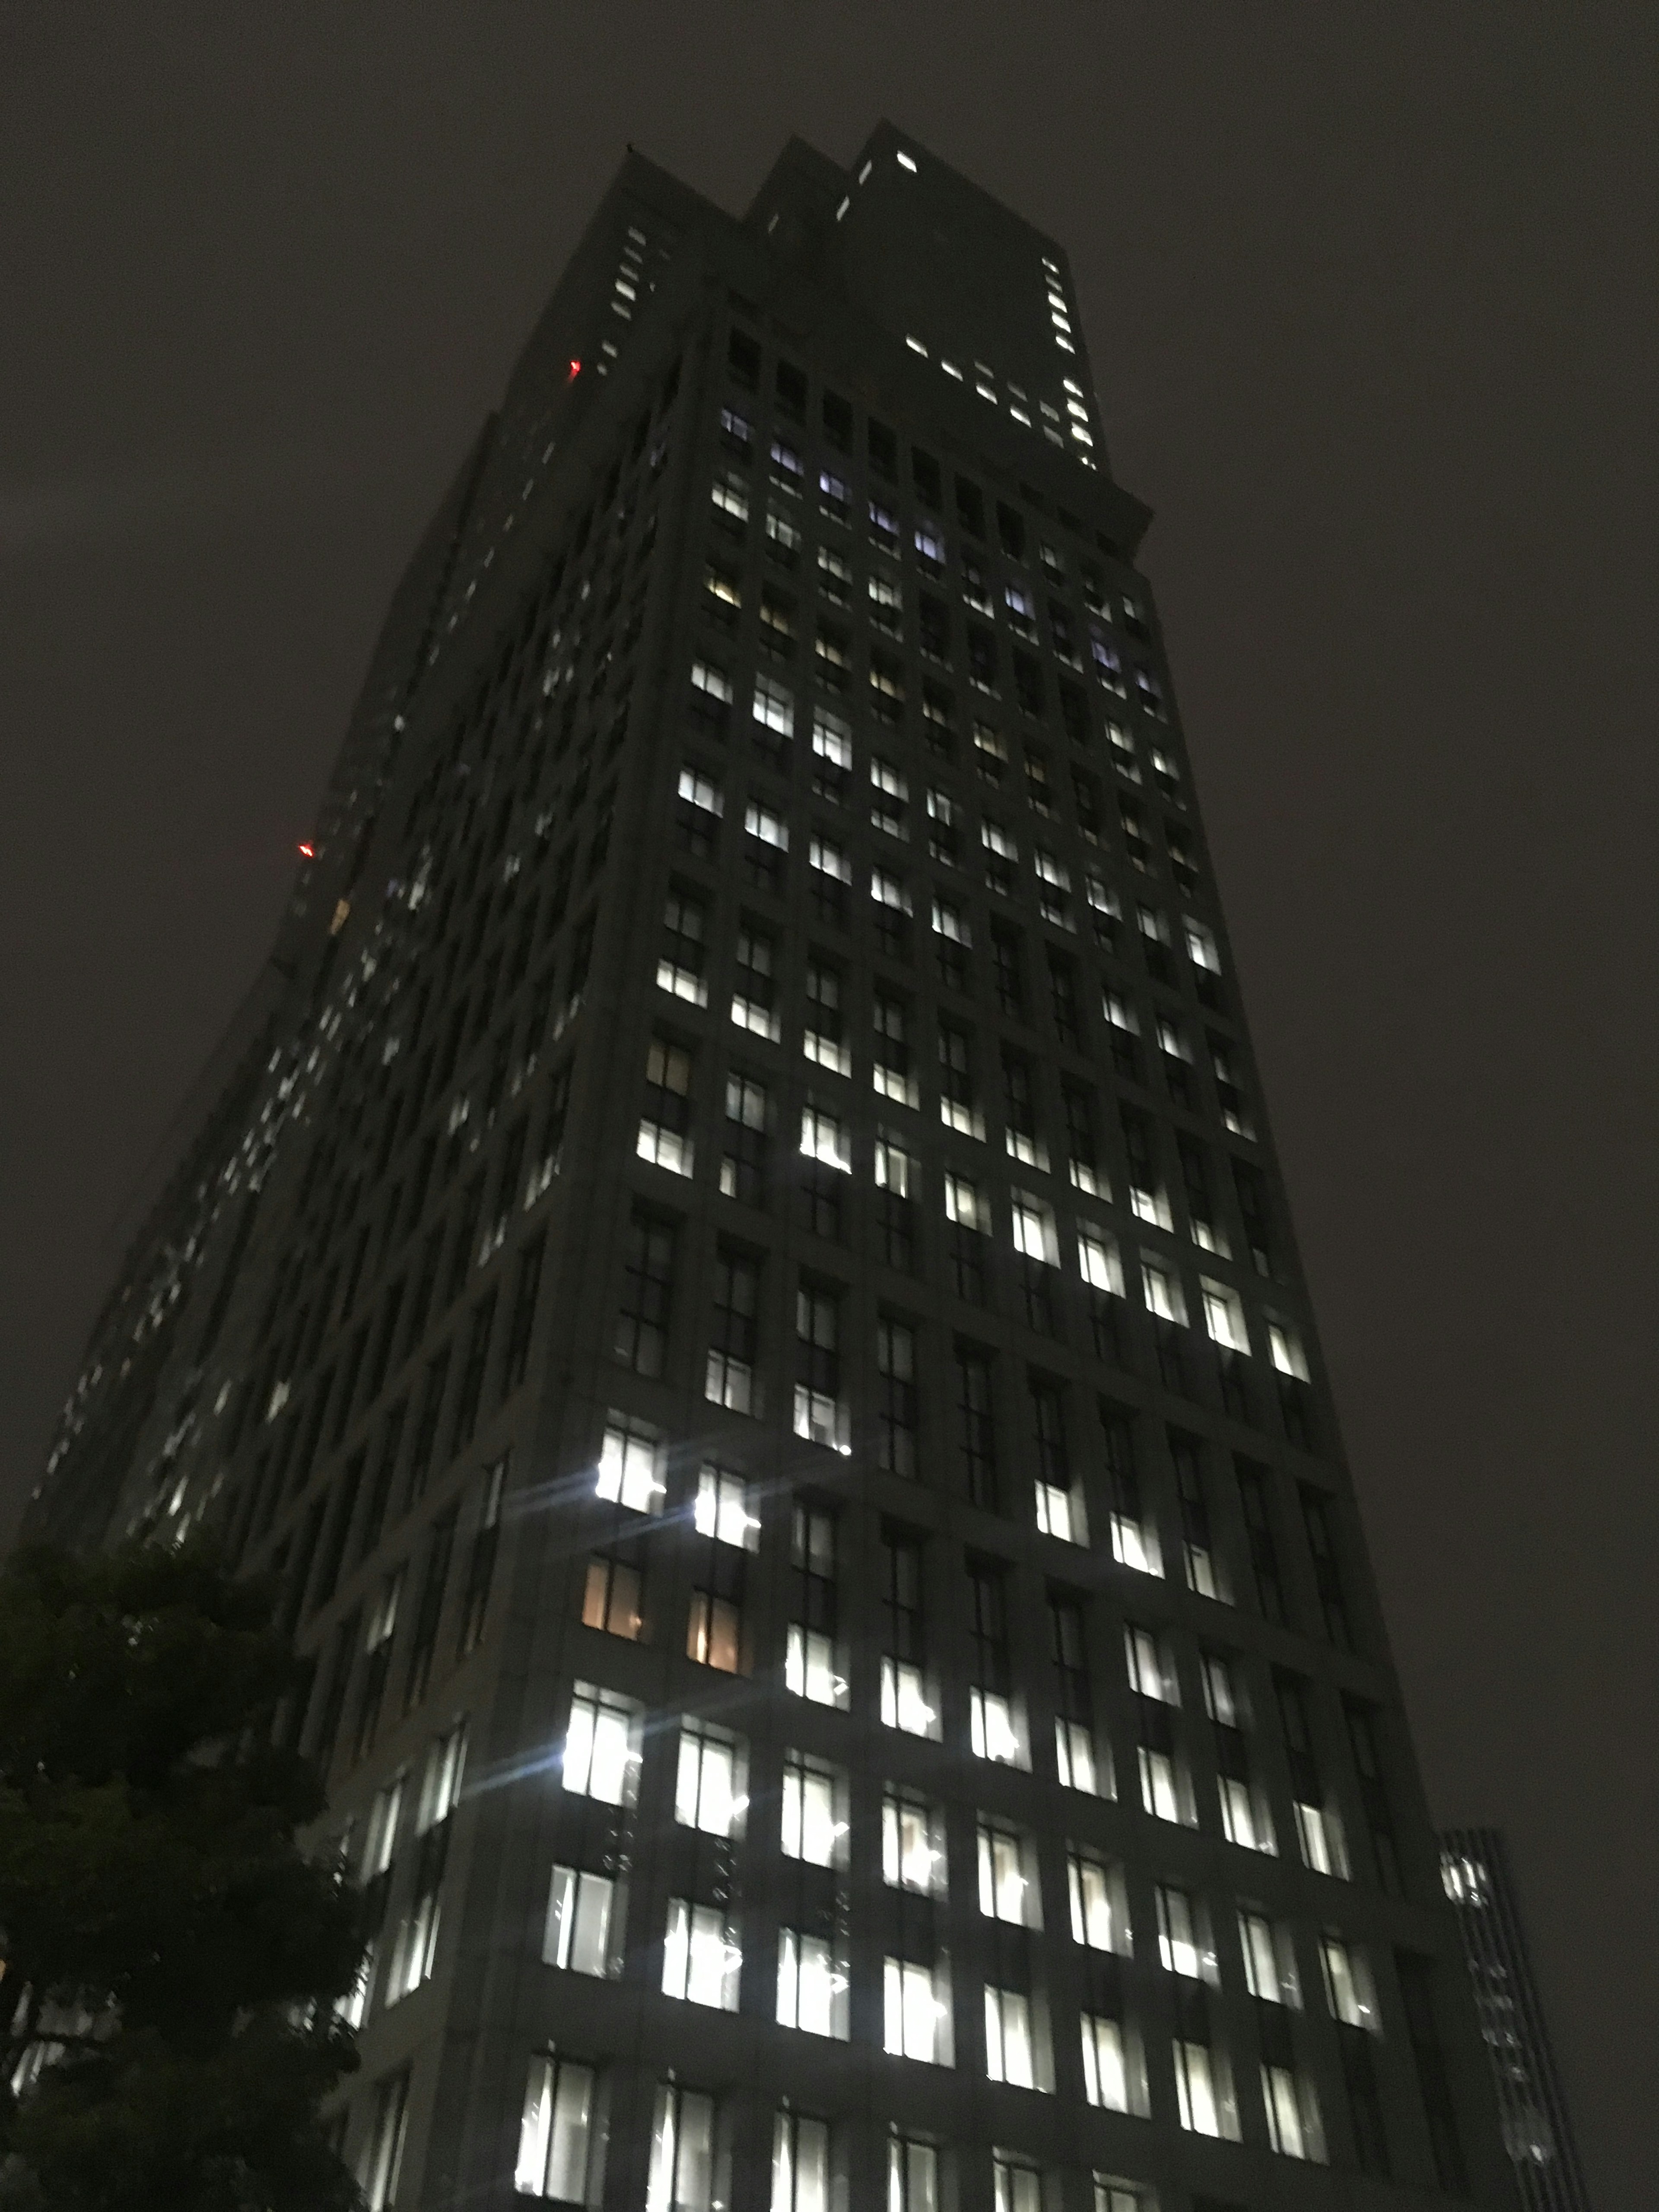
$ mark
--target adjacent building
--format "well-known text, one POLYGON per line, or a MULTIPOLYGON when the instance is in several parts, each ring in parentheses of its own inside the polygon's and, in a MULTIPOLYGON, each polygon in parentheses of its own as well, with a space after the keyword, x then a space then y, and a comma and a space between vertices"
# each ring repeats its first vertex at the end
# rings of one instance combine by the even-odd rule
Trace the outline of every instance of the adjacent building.
POLYGON ((1589 2212, 1589 2198, 1524 1933, 1518 1894, 1502 1833, 1492 1828, 1447 1829, 1440 1834, 1445 1890, 1455 1910, 1501 2118, 1502 2136, 1514 2166, 1520 2198, 1529 2212, 1589 2212))
POLYGON ((402 583, 217 1105, 127 1261, 65 1415, 31 1526, 77 1543, 211 1527, 242 1568, 273 1577, 310 1677, 283 1723, 328 1773, 326 1832, 369 1886, 378 1932, 355 2008, 365 2063, 340 2108, 343 2145, 376 2211, 554 2203, 671 2212, 1236 2212, 1512 2203, 1477 2029, 1295 1249, 1139 544, 1149 511, 1114 482, 1064 251, 887 125, 847 169, 793 142, 741 221, 630 154, 402 583))

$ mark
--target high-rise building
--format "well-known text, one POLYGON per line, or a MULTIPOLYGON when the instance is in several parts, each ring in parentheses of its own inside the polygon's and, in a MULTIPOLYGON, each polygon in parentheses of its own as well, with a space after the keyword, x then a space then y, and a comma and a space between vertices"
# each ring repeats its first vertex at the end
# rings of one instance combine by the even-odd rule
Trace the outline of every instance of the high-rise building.
POLYGON ((1176 2212, 1511 2201, 1489 2082, 1275 1165, 1150 592, 1133 563, 1149 512, 1114 482, 1062 249, 885 125, 848 170, 793 143, 740 222, 630 155, 398 592, 222 1098, 131 1255, 69 1407, 31 1525, 78 1542, 212 1526, 242 1568, 271 1576, 311 1678, 283 1723, 327 1771, 329 1822, 376 1901, 342 2139, 374 2208, 483 2208, 535 2198, 661 2212, 1176 2212))
POLYGON ((1520 2197, 1528 2212, 1589 2212, 1589 2201, 1525 1936, 1517 1891, 1503 1835, 1493 1828, 1445 1829, 1441 1836, 1443 1884, 1455 1910, 1499 2110, 1503 2138, 1514 2166, 1520 2197))

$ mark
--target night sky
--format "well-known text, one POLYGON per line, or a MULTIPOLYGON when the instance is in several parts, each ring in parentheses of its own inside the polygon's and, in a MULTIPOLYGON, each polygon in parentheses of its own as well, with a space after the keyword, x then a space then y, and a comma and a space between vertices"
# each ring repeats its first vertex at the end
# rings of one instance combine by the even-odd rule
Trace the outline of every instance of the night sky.
POLYGON ((1115 474, 1157 510, 1146 547, 1283 1159, 1405 1688, 1437 1816, 1508 1829, 1592 2184, 1604 2212, 1651 2199, 1656 1794, 1655 931, 1653 682, 1656 230, 1653 117, 1659 21, 1651 6, 1320 5, 645 6, 121 7, 9 0, 0 16, 0 694, 6 890, 0 1537, 9 1533, 147 1183, 188 1132, 178 1109, 264 955, 392 583, 629 140, 725 206, 742 209, 792 129, 844 161, 882 113, 1062 240, 1072 256, 1115 474))

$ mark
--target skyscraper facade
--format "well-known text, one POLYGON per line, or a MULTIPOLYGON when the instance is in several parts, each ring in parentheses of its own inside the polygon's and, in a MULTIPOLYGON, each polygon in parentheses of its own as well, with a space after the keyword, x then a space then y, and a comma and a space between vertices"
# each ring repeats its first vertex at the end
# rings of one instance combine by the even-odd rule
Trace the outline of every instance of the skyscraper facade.
POLYGON ((1151 595, 1133 562, 1149 512, 1113 481, 1065 253, 887 125, 847 171, 795 142, 739 221, 630 154, 398 592, 268 969, 245 1012, 201 1136, 131 1253, 65 1415, 31 1525, 76 1543, 211 1527, 241 1569, 272 1577, 308 1674, 282 1723, 328 1774, 326 1832, 368 1885, 377 1933, 354 2009, 365 2062, 340 2107, 343 2146, 376 2210, 555 2202, 663 2212, 1208 2212, 1512 2201, 1477 2031, 1282 1195, 1151 595))
POLYGON ((1519 1899, 1503 1835, 1496 1829, 1475 1827, 1442 1831, 1443 1873, 1446 1891, 1455 1910, 1500 2113, 1503 2139, 1513 2163, 1519 2195, 1528 2212, 1589 2212, 1589 2201, 1525 1936, 1519 1899))

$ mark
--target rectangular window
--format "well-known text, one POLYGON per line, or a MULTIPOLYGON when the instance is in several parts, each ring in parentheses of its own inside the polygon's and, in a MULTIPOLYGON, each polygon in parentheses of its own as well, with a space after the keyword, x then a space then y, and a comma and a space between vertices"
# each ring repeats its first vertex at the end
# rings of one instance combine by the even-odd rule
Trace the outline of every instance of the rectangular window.
POLYGON ((665 909, 664 938, 657 970, 657 988, 698 1006, 707 1005, 706 951, 706 915, 702 903, 690 896, 671 889, 665 909))
POLYGON ((715 2212, 724 2200, 724 2190, 717 2191, 717 2157, 714 2100, 709 2095, 668 2081, 659 2085, 654 2109, 646 2212, 715 2212))
POLYGON ((1087 1948, 1127 1957, 1133 1954, 1133 1942, 1124 1877, 1121 1868, 1086 1846, 1070 1845, 1066 1856, 1071 1932, 1074 1942, 1087 1948))
POLYGON ((372 2120, 358 2169, 358 2177, 368 2212, 389 2212, 396 2200, 406 2130, 410 2073, 406 2066, 397 2074, 381 2081, 376 2087, 372 2120))
POLYGON ((830 2129, 826 2123, 787 2108, 776 2113, 774 2128, 769 2212, 831 2212, 832 2195, 830 2129))
POLYGON ((644 1709, 635 1701, 580 1680, 574 1686, 562 1762, 562 1785, 567 1791, 613 1805, 630 1805, 635 1801, 644 1709))
POLYGON ((1167 1883, 1155 1885, 1160 1964, 1166 1972, 1190 1980, 1200 1980, 1214 1987, 1219 1978, 1216 1954, 1209 1933, 1207 1917, 1201 1905, 1188 1891, 1167 1883))
POLYGON ((742 1955, 733 1932, 727 1926, 724 1909, 674 1897, 669 1902, 664 1947, 663 1994, 684 2002, 730 2012, 737 2010, 742 1955))
POLYGON ((877 1322, 878 1425, 878 1464, 884 1470, 912 1478, 917 1472, 917 1410, 915 1333, 908 1325, 883 1316, 877 1322))
POLYGON ((1033 2032, 1031 2000, 1025 1993, 988 1984, 983 1990, 987 2079, 1031 2089, 1042 2086, 1038 2080, 1038 2051, 1033 2032))
POLYGON ((1198 1440, 1170 1428, 1167 1432, 1170 1453, 1176 1472, 1182 1522, 1183 1565, 1188 1587, 1201 1596, 1224 1602, 1230 1598, 1212 1539, 1201 1449, 1198 1440))
POLYGON ((727 1077, 726 1093, 726 1118, 720 1184, 722 1195, 757 1207, 764 1205, 769 1094, 762 1083, 736 1073, 727 1077))
POLYGON ((983 1917, 1024 1927, 1041 1928, 1041 1893, 1034 1870, 1034 1856, 1030 1840, 1018 1829, 981 1814, 977 1825, 978 1903, 983 1917))
POLYGON ((613 1877, 556 1863, 552 1870, 542 1952, 543 1960, 556 1968, 611 1979, 620 1972, 623 1886, 613 1877))
POLYGON ((693 1173, 694 1151, 690 1133, 691 1057, 687 1052, 662 1040, 654 1038, 648 1048, 643 1110, 636 1137, 636 1156, 681 1176, 693 1173))
POLYGON ((1314 2087, 1290 2066, 1264 2062, 1260 2072, 1270 2145, 1278 2154, 1322 2163, 1326 2156, 1322 2122, 1314 2087))
POLYGON ((712 1284, 710 1343, 705 1368, 705 1397, 731 1411, 758 1418, 762 1409, 760 1382, 757 1370, 761 1265, 720 1245, 717 1249, 712 1284))
POLYGON ((640 1576, 636 1569, 605 1555, 593 1555, 587 1564, 584 1584, 582 1618, 584 1625, 630 1640, 639 1640, 642 1632, 640 1576))
POLYGON ((687 1656, 696 1662, 732 1674, 742 1670, 743 1619, 741 1604, 737 1599, 702 1589, 692 1591, 688 1620, 687 1656))
POLYGON ((942 1966, 927 1966, 889 1955, 884 1961, 884 2047, 888 2053, 947 2067, 954 2063, 953 2045, 948 1972, 942 1966))
POLYGON ((842 1863, 845 1856, 847 1785, 841 1771, 811 1755, 790 1748, 784 1753, 781 1823, 781 1848, 785 1856, 827 1869, 842 1863))
POLYGON ((1032 1376, 1030 1385, 1036 1464, 1036 1515, 1039 1530, 1060 1540, 1086 1546, 1089 1540, 1084 1486, 1071 1469, 1066 1429, 1064 1399, 1060 1388, 1032 1376))
POLYGON ((1180 2123, 1184 2130, 1199 2135, 1238 2141, 1240 2132, 1230 2074, 1224 2057, 1201 2042, 1177 2037, 1172 2045, 1180 2123))
POLYGON ((686 1717, 680 1726, 676 1778, 675 1817, 678 1824, 708 1834, 727 1838, 741 1836, 747 1804, 747 1759, 743 1740, 714 1724, 686 1717))
POLYGON ((672 1224, 636 1211, 630 1218, 625 1243, 623 1295, 617 1315, 614 1347, 616 1358, 641 1375, 655 1377, 663 1374, 672 1297, 675 1236, 672 1224))
POLYGON ((969 1694, 970 1747, 975 1757, 1029 1769, 1030 1757, 1024 1740, 1023 1716, 1012 1695, 1006 1631, 1006 1594, 1002 1571, 988 1564, 969 1568, 972 1685, 969 1694))
POLYGON ((1118 1563, 1142 1573, 1162 1577, 1164 1571, 1162 1549, 1156 1527, 1145 1508, 1137 1461, 1135 1416, 1129 1409, 1103 1401, 1100 1407, 1105 1469, 1110 1501, 1110 1528, 1113 1555, 1118 1563))
POLYGON ((532 2057, 526 2089, 514 2180, 515 2191, 563 2203, 581 2203, 588 2201, 594 2136, 595 2075, 592 2069, 551 2054, 532 2057))
POLYGON ((597 1497, 637 1512, 658 1514, 664 1509, 665 1450, 661 1435, 648 1425, 613 1411, 608 1419, 603 1440, 595 1486, 597 1497))
POLYGON ((994 2148, 992 2154, 994 2192, 993 2212, 1043 2212, 1043 2193, 1041 2171, 1029 2158, 1012 2151, 994 2148))
POLYGON ((890 2124, 888 2144, 887 2212, 941 2212, 938 2148, 931 2140, 902 2132, 890 2124))
POLYGON ((848 1975, 830 1938, 789 1928, 780 1929, 776 2014, 778 2025, 801 2032, 845 2040, 848 2035, 848 1975))
POLYGON ((760 1522, 751 1509, 743 1478, 706 1463, 700 1470, 694 1512, 694 1526, 697 1533, 721 1544, 753 1553, 757 1548, 760 1522))
MULTIPOLYGON (((1090 2105, 1097 2108, 1145 2116, 1148 2110, 1144 2068, 1135 2040, 1118 2019, 1084 2011, 1080 2023, 1085 2095, 1090 2105)), ((1126 2201, 1132 2212, 1138 2200, 1126 2194, 1126 2201)), ((1098 2212, 1103 2198, 1097 2184, 1096 2203, 1098 2212)), ((1117 2192, 1114 2191, 1105 2201, 1112 2203, 1117 2192)))
POLYGON ((920 1540, 889 1528, 884 1531, 883 1654, 881 1664, 880 1711, 882 1724, 910 1734, 936 1738, 940 1734, 937 1703, 930 1693, 926 1668, 922 1591, 922 1545, 920 1540))
POLYGON ((883 1869, 885 1885, 925 1895, 945 1896, 946 1890, 946 1858, 943 1810, 913 1791, 890 1782, 884 1786, 883 1808, 883 1869))
POLYGON ((991 1355, 960 1343, 956 1346, 957 1403, 959 1442, 967 1495, 975 1505, 994 1512, 1000 1510, 994 1410, 991 1355))
POLYGON ((794 1391, 793 1425, 796 1435, 844 1454, 851 1450, 850 1414, 842 1395, 839 1348, 839 1300, 834 1291, 802 1282, 797 1295, 798 1378, 794 1391))

